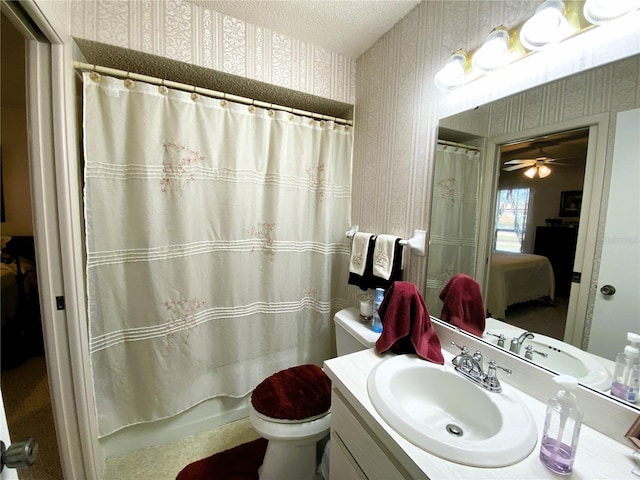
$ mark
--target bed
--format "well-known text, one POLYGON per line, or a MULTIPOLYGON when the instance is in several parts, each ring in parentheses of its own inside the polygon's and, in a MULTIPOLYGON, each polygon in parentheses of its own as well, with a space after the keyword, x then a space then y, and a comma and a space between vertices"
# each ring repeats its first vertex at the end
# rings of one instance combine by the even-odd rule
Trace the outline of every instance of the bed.
POLYGON ((37 293, 37 281, 33 237, 29 236, 8 237, 2 236, 2 253, 0 266, 1 280, 1 318, 3 327, 26 310, 37 293))
POLYGON ((491 257, 489 285, 486 303, 486 307, 493 318, 505 319, 507 306, 538 299, 545 299, 554 300, 555 292, 555 282, 553 268, 547 257, 537 255, 494 251, 491 257))
POLYGON ((0 336, 0 366, 3 371, 7 369, 15 368, 31 357, 42 355, 44 351, 42 328, 40 317, 36 265, 34 247, 34 240, 32 236, 20 236, 8 237, 2 236, 2 254, 0 266, 1 278, 1 300, 2 326, 0 336))

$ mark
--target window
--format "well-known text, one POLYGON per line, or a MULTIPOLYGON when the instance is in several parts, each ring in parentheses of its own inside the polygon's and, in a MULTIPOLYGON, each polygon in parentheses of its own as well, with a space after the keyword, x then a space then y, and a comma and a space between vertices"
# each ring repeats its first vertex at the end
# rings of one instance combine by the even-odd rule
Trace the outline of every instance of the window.
POLYGON ((524 238, 528 211, 530 192, 530 188, 516 188, 516 189, 498 190, 496 211, 495 226, 494 249, 500 251, 514 252, 521 253, 524 238))

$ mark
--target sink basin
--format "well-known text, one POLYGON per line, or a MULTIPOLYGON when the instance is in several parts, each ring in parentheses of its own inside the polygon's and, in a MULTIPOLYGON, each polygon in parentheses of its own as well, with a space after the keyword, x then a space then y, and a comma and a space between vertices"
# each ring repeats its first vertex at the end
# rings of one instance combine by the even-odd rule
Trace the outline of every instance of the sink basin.
POLYGON ((499 467, 516 463, 529 455, 537 442, 537 431, 531 414, 513 389, 503 383, 503 392, 492 393, 461 376, 450 363, 452 357, 444 352, 446 365, 437 365, 426 361, 414 355, 401 355, 389 358, 376 365, 369 375, 367 383, 368 393, 375 409, 390 427, 416 446, 450 461, 466 465, 482 467, 499 467))
MULTIPOLYGON (((610 388, 612 380, 612 373, 592 355, 564 342, 538 333, 534 333, 534 338, 524 340, 519 355, 524 356, 527 345, 531 345, 535 351, 547 353, 547 358, 534 353, 532 361, 538 365, 558 373, 570 375, 574 377, 582 384, 598 390, 606 390, 610 388)), ((487 330, 498 335, 503 334, 506 338, 504 348, 508 350, 511 339, 520 335, 521 330, 506 328, 487 328, 487 330)), ((485 334, 484 340, 497 345, 498 338, 485 334)))

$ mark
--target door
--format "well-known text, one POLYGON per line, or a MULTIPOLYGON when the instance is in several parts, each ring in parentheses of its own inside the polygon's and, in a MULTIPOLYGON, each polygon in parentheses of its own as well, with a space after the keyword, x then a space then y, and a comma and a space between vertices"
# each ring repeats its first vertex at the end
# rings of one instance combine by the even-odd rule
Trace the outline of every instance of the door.
MULTIPOLYGON (((11 444, 4 407, 2 396, 0 390, 0 438, 4 443, 7 448, 11 444)), ((0 480, 18 480, 17 470, 8 468, 3 468, 0 474, 0 480)))
POLYGON ((640 287, 640 144, 637 137, 640 130, 640 108, 618 113, 614 147, 609 199, 604 237, 588 351, 611 360, 615 360, 615 355, 627 344, 626 337, 627 332, 640 333, 640 303, 637 298, 640 287))

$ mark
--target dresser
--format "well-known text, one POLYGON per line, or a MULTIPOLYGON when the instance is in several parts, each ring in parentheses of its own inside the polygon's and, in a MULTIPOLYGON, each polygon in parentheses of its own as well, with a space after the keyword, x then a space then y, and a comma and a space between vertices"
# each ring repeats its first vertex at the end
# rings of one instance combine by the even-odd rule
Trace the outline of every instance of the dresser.
POLYGON ((554 272, 556 288, 556 296, 568 298, 570 291, 574 261, 575 257, 578 228, 568 227, 553 227, 539 226, 536 230, 536 234, 534 246, 534 253, 548 258, 553 268, 554 272))

